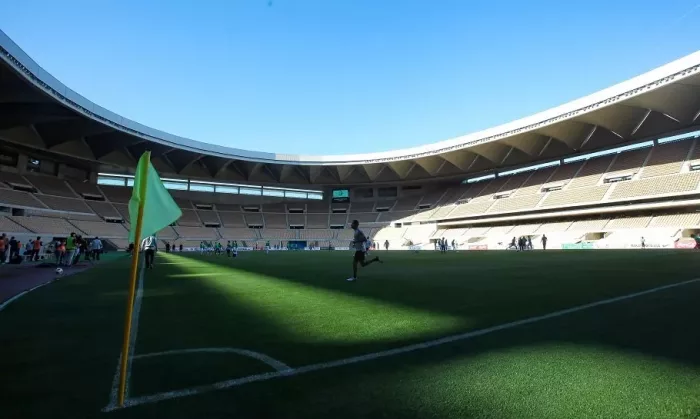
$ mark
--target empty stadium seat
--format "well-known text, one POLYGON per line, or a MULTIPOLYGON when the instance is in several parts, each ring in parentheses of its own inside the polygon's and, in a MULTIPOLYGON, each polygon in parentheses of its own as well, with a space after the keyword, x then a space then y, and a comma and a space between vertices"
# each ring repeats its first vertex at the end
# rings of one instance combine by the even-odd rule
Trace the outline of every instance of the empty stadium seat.
MULTIPOLYGON (((283 214, 276 214, 267 213, 263 214, 264 218, 264 224, 266 228, 287 228, 287 215, 283 214)), ((248 215, 246 215, 246 219, 248 219, 248 215)))
POLYGON ((595 158, 587 160, 579 172, 571 181, 569 185, 569 189, 586 187, 590 186, 597 185, 600 180, 615 156, 606 156, 604 157, 595 158))
POLYGON ((220 211, 218 214, 223 226, 228 227, 245 227, 246 225, 242 213, 235 212, 231 212, 220 211))
MULTIPOLYGON (((382 213, 351 213, 348 218, 348 222, 351 222, 353 220, 359 220, 360 224, 367 223, 372 223, 377 222, 378 218, 380 214, 390 214, 387 212, 382 213)), ((388 216, 391 217, 391 215, 388 216)))
POLYGON ((202 222, 204 223, 213 224, 222 224, 222 223, 217 214, 217 212, 209 210, 197 210, 197 214, 202 222))
POLYGON ((295 240, 297 236, 296 234, 296 230, 285 229, 279 228, 266 228, 261 232, 261 236, 265 239, 278 240, 295 240))
POLYGON ((0 216, 0 234, 5 233, 11 235, 10 233, 27 233, 31 232, 30 230, 18 223, 14 221, 10 218, 4 216, 0 216))
POLYGON ((688 213, 654 216, 649 225, 652 228, 665 228, 669 227, 680 228, 687 228, 700 226, 700 213, 696 212, 688 213))
POLYGON ((84 202, 97 214, 102 217, 115 218, 123 218, 119 212, 110 202, 93 201, 88 200, 84 202))
POLYGON ((34 186, 26 179, 22 175, 12 172, 0 171, 0 183, 5 183, 12 186, 13 185, 20 186, 26 188, 33 188, 34 186))
POLYGON ((329 228, 329 214, 306 214, 307 225, 305 225, 309 228, 329 228))
POLYGON ((392 211, 404 211, 411 210, 415 209, 421 199, 421 196, 415 196, 411 197, 406 197, 398 199, 392 209, 392 211))
POLYGON ((568 189, 557 191, 549 192, 540 207, 566 206, 570 205, 597 202, 601 201, 610 187, 610 183, 605 185, 586 187, 584 188, 568 189))
POLYGON ((95 184, 87 182, 82 182, 70 180, 68 182, 72 189, 76 192, 81 195, 103 196, 103 193, 98 188, 95 184))
POLYGON ((184 209, 183 210, 181 206, 182 212, 182 216, 177 221, 177 225, 188 226, 201 226, 202 223, 197 214, 195 210, 189 209, 184 209))
MULTIPOLYGON (((555 167, 553 168, 547 168, 535 170, 520 187, 510 196, 517 196, 534 194, 540 192, 542 187, 555 172, 559 167, 555 167)), ((571 176, 573 176, 572 172, 571 176)))
MULTIPOLYGON (((366 212, 372 212, 374 208, 375 204, 375 202, 353 202, 351 205, 351 212, 355 213, 366 212)), ((338 204, 332 204, 335 206, 338 204)))
POLYGON ((299 233, 299 239, 304 240, 329 240, 334 239, 335 235, 334 230, 326 229, 304 229, 296 231, 299 233))
POLYGON ((35 195, 35 197, 42 201, 48 207, 55 210, 62 211, 84 213, 93 213, 92 209, 88 207, 85 200, 46 195, 35 195))
POLYGON ((623 217, 615 218, 611 220, 606 224, 604 228, 605 230, 624 229, 639 229, 647 227, 650 222, 651 222, 652 218, 651 216, 640 216, 636 217, 623 217))
POLYGON ((602 232, 609 220, 610 219, 601 219, 599 220, 584 220, 574 221, 568 229, 567 231, 597 232, 602 232))
POLYGON ((244 228, 219 228, 219 232, 222 238, 226 240, 254 240, 259 238, 258 234, 256 229, 244 228))
POLYGON ((290 226, 305 226, 307 222, 306 220, 306 216, 303 214, 288 214, 287 216, 287 220, 290 226))
POLYGON ((40 234, 47 234, 66 235, 72 232, 80 233, 80 234, 84 233, 64 219, 60 218, 34 217, 25 217, 13 216, 8 218, 35 233, 40 234))
POLYGON ((262 214, 258 213, 245 213, 244 216, 247 225, 250 226, 260 226, 264 225, 263 218, 262 214))
POLYGON ((615 183, 615 187, 609 197, 612 200, 651 196, 696 191, 700 178, 700 172, 692 172, 675 175, 647 178, 635 181, 631 181, 615 183))
POLYGON ((328 202, 308 202, 307 205, 307 212, 310 213, 329 213, 330 211, 330 207, 328 202))
POLYGON ((520 211, 535 208, 544 195, 542 194, 537 194, 533 195, 529 195, 496 199, 492 206, 488 209, 488 213, 494 213, 520 211))
POLYGON ((9 189, 0 189, 0 204, 3 204, 7 206, 28 207, 41 208, 48 208, 45 204, 37 200, 33 194, 26 192, 9 189))
POLYGON ((693 141, 678 141, 652 147, 651 155, 641 173, 641 178, 646 178, 659 176, 676 174, 680 173, 684 161, 688 153, 693 141))
POLYGON ((110 223, 99 221, 71 220, 71 223, 78 227, 83 232, 89 236, 124 238, 128 236, 128 231, 121 223, 110 223))
POLYGON ((200 227, 180 226, 176 226, 172 228, 174 228, 176 232, 179 237, 189 238, 206 239, 218 239, 219 237, 217 232, 215 228, 200 227))
POLYGON ((68 185, 64 180, 55 177, 26 174, 25 178, 31 182, 39 191, 45 194, 68 197, 77 197, 75 193, 70 189, 68 185))
POLYGON ((103 185, 99 185, 99 189, 103 192, 103 194, 109 201, 121 203, 128 203, 131 197, 132 188, 113 186, 103 185))
POLYGON ((621 153, 618 154, 605 175, 605 178, 607 178, 624 175, 633 175, 638 172, 645 161, 651 150, 651 148, 640 149, 621 153))
POLYGON ((585 162, 577 162, 573 163, 565 164, 555 167, 553 172, 547 180, 537 191, 538 192, 545 188, 562 187, 568 184, 581 169, 585 162))
POLYGON ((449 218, 455 218, 465 216, 476 215, 485 213, 494 203, 494 200, 490 199, 489 200, 478 202, 471 202, 459 205, 449 214, 449 218))
POLYGON ((348 224, 348 214, 331 214, 330 217, 330 222, 329 220, 330 225, 340 225, 344 226, 348 224))

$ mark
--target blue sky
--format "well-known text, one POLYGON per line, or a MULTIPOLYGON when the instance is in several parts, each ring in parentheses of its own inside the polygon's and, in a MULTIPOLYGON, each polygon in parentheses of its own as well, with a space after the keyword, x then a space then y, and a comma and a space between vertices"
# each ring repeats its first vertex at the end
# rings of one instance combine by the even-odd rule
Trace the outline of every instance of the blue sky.
POLYGON ((137 1, 131 0, 70 1, 0 0, 3 15, 0 27, 48 71, 77 92, 111 110, 149 126, 194 139, 233 147, 280 153, 331 154, 383 151, 440 141, 520 118, 596 91, 639 74, 699 49, 697 29, 700 25, 699 0, 530 1, 432 0, 419 1, 373 0, 270 0, 137 1))

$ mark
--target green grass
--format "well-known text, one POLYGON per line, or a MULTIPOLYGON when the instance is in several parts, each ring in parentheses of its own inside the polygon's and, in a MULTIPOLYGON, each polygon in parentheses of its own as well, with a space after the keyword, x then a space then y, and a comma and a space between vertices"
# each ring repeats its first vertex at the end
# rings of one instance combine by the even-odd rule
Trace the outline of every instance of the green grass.
MULTIPOLYGON (((2 410, 9 417, 38 418, 113 417, 117 418, 262 417, 330 418, 383 417, 575 418, 582 417, 641 418, 700 418, 700 341, 696 321, 700 316, 700 282, 470 339, 400 355, 106 413, 99 412, 107 403, 120 348, 129 263, 123 259, 39 289, 0 311, 0 358, 2 410)), ((644 251, 493 252, 448 254, 391 252, 385 255, 386 263, 362 269, 358 282, 348 284, 350 252, 242 253, 238 259, 159 254, 156 269, 147 272, 135 353, 142 354, 178 349, 230 346, 256 351, 296 367, 390 349, 551 312, 599 300, 695 278, 698 255, 692 252, 644 251)), ((271 371, 269 366, 241 355, 201 353, 134 360, 130 386, 132 398, 271 371)))

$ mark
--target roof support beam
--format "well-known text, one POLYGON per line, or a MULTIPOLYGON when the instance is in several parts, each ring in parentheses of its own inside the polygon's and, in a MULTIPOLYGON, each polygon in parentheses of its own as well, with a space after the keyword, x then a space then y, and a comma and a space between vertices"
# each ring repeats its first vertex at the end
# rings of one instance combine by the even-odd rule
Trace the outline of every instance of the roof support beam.
POLYGON ((631 132, 630 136, 633 136, 639 129, 647 119, 653 110, 649 109, 647 111, 641 119, 640 121, 631 132))
POLYGON ((593 135, 596 131, 598 127, 597 125, 594 125, 590 132, 582 142, 576 150, 577 151, 583 148, 586 144, 591 139, 593 135))

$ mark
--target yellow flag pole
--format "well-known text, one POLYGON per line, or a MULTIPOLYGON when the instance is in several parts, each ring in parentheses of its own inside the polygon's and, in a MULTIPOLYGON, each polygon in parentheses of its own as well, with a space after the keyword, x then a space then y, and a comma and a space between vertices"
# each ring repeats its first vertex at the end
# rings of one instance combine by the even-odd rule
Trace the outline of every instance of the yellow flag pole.
POLYGON ((125 399, 127 373, 129 358, 129 350, 134 301, 135 297, 137 281, 139 257, 141 244, 141 234, 147 184, 146 179, 148 175, 148 170, 150 162, 150 151, 146 151, 146 164, 139 168, 140 172, 138 178, 140 182, 138 216, 136 222, 134 240, 134 251, 132 257, 130 276, 129 294, 127 302, 120 370, 120 379, 118 397, 118 405, 123 408, 125 399))

